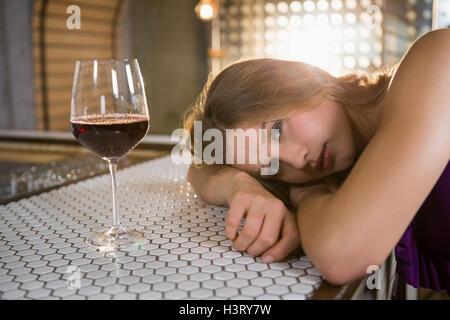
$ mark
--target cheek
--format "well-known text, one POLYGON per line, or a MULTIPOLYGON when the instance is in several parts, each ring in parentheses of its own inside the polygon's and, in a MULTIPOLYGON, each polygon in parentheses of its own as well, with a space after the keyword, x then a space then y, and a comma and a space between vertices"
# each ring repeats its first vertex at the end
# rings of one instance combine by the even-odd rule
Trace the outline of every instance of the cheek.
MULTIPOLYGON (((327 141, 331 149, 335 156, 335 170, 338 171, 348 168, 353 162, 355 157, 355 149, 350 124, 345 114, 340 110, 336 108, 319 108, 310 112, 301 113, 292 117, 288 123, 289 127, 290 137, 297 142, 308 146, 313 152, 327 141)), ((292 172, 290 175, 285 177, 287 182, 299 182, 297 183, 312 181, 315 177, 305 173, 292 172)))
POLYGON ((354 143, 353 134, 349 123, 347 119, 342 119, 341 124, 339 128, 339 133, 338 138, 333 146, 335 149, 337 170, 342 170, 346 169, 351 166, 355 158, 356 151, 354 143))

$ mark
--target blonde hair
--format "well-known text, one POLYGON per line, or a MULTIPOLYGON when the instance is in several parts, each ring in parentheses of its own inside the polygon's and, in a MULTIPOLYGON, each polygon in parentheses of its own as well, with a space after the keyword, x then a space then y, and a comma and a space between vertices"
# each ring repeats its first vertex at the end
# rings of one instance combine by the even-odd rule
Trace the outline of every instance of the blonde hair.
MULTIPOLYGON (((191 139, 194 137, 193 127, 194 121, 202 121, 202 137, 204 131, 211 128, 217 128, 225 135, 225 128, 236 128, 261 122, 280 119, 291 112, 300 109, 313 109, 324 97, 333 100, 341 104, 348 115, 355 130, 360 130, 359 125, 371 120, 372 115, 376 112, 375 108, 386 94, 390 81, 398 66, 398 63, 387 65, 370 73, 362 72, 348 74, 340 77, 336 77, 319 68, 303 62, 281 60, 264 58, 241 61, 233 64, 223 70, 214 78, 210 77, 198 97, 184 115, 183 120, 183 126, 190 134, 191 139)), ((269 191, 284 202, 286 206, 292 208, 289 198, 289 184, 282 181, 263 179, 254 177, 269 191)), ((338 174, 341 184, 343 176, 348 176, 349 169, 338 174)), ((191 140, 190 150, 194 156, 193 148, 194 142, 191 140)), ((226 164, 216 164, 217 169, 223 168, 226 164)), ((200 167, 208 165, 203 163, 194 165, 200 167)), ((202 141, 203 147, 210 143, 202 141)), ((226 159, 224 146, 223 159, 226 159)))

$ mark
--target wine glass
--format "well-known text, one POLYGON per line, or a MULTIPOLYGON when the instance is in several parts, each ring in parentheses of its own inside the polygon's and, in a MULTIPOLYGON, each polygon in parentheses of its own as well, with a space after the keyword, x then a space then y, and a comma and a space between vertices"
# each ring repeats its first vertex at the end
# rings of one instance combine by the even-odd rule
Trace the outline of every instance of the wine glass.
POLYGON ((135 230, 127 230, 120 222, 120 217, 116 200, 116 172, 119 159, 129 153, 147 134, 149 127, 149 115, 143 80, 137 59, 127 59, 117 60, 111 59, 109 60, 96 60, 76 61, 71 102, 71 128, 74 136, 85 147, 108 162, 111 177, 112 197, 113 226, 106 230, 95 232, 86 239, 88 243, 106 251, 114 250, 142 244, 144 239, 144 234, 135 230))

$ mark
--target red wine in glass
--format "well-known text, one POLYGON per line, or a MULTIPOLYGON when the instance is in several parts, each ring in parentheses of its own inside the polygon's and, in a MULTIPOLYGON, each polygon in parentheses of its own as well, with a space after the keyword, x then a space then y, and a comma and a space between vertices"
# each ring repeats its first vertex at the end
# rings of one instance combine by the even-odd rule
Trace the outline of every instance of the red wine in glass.
POLYGON ((78 141, 84 146, 96 154, 104 159, 118 159, 124 156, 140 142, 147 133, 149 126, 149 120, 145 115, 133 114, 109 114, 105 115, 92 115, 77 117, 71 119, 71 126, 73 134, 78 141))

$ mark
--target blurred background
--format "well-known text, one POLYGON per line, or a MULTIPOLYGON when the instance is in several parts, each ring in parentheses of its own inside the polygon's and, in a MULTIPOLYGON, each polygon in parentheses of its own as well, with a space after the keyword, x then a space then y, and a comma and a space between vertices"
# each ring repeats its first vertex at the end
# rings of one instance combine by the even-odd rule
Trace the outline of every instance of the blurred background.
POLYGON ((413 41, 433 28, 442 28, 450 26, 450 0, 328 0, 284 1, 262 0, 75 0, 0 0, 0 129, 69 130, 69 115, 74 66, 75 60, 102 58, 138 58, 144 78, 151 114, 151 134, 169 134, 180 125, 179 121, 182 113, 196 97, 210 72, 216 72, 227 65, 242 58, 265 57, 304 61, 325 69, 336 75, 359 70, 369 70, 401 57, 413 41), (80 9, 80 29, 69 29, 67 24, 72 12, 67 12, 70 5, 77 5, 80 9))
MULTIPOLYGON (((74 66, 76 60, 110 58, 137 58, 143 74, 150 111, 150 134, 132 155, 136 159, 148 159, 163 152, 168 152, 173 144, 169 138, 173 130, 182 126, 181 116, 200 92, 209 74, 216 74, 223 68, 240 59, 264 57, 303 61, 320 67, 335 75, 339 75, 360 70, 371 71, 387 63, 398 61, 416 38, 434 29, 450 27, 450 0, 202 0, 0 0, 0 187, 6 190, 18 192, 18 186, 11 186, 11 179, 24 179, 25 190, 37 189, 27 181, 34 180, 64 183, 84 174, 71 173, 70 177, 47 170, 49 164, 58 169, 68 156, 72 158, 85 151, 71 135, 69 118, 74 66)), ((72 172, 73 168, 89 166, 81 162, 60 170, 72 172)))

